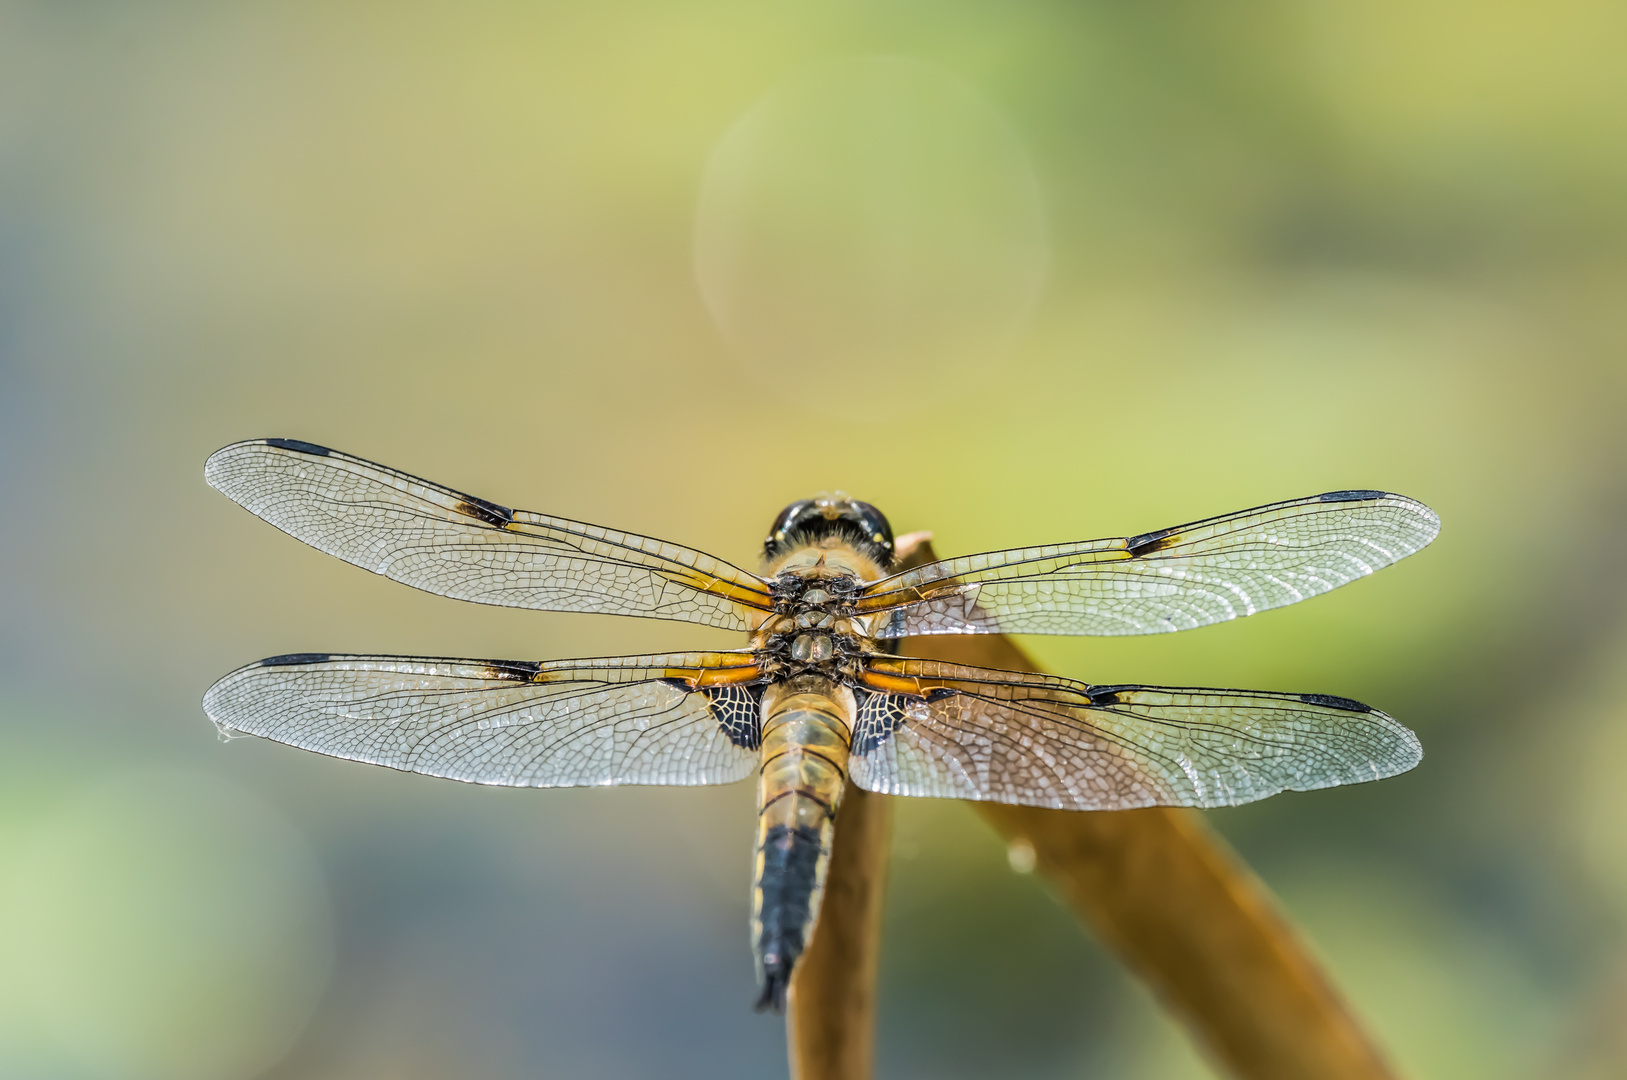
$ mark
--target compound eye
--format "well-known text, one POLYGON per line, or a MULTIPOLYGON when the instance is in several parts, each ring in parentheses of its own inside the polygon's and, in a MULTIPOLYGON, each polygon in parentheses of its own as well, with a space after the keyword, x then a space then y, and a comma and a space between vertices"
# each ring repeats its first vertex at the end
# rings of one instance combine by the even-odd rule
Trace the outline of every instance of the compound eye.
POLYGON ((855 519, 871 541, 886 546, 890 551, 893 546, 893 537, 889 522, 877 508, 870 504, 855 500, 852 503, 855 519))
POLYGON ((784 508, 775 519, 765 540, 765 548, 771 550, 777 545, 784 542, 789 532, 793 531, 810 512, 816 512, 817 508, 814 500, 800 500, 784 508))

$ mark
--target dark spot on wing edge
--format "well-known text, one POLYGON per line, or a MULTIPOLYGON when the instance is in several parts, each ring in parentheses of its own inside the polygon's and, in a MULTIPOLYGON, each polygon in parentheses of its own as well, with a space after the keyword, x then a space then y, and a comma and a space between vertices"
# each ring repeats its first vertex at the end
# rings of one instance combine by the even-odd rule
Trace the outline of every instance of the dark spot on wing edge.
POLYGON ((1337 696, 1317 694, 1301 694, 1297 696, 1301 701, 1308 704, 1364 714, 1374 712, 1372 708, 1362 703, 1350 699, 1337 696))
POLYGON ((1089 686, 1086 692, 1091 705, 1106 705, 1119 704, 1121 700, 1120 695, 1121 691, 1134 688, 1127 684, 1096 686, 1089 686))
POLYGON ((457 512, 476 519, 492 527, 502 529, 513 521, 513 509, 473 496, 465 496, 455 506, 457 512))
POLYGON ((318 456, 328 456, 332 453, 328 448, 299 440, 279 438, 269 438, 265 440, 267 445, 278 448, 318 456))
POLYGON ((1324 493, 1318 497, 1321 502, 1335 503, 1340 502, 1373 500, 1386 497, 1389 493, 1383 491, 1364 489, 1358 490, 1347 490, 1324 493))
POLYGON ((311 653, 297 653, 280 655, 264 659, 258 665, 264 667, 322 663, 330 660, 331 654, 311 653))
POLYGON ((485 661, 484 678, 520 682, 529 682, 536 681, 536 677, 543 667, 542 662, 528 661, 485 661))
POLYGON ((1127 538, 1126 548, 1131 557, 1138 557, 1165 549, 1178 542, 1178 530, 1174 528, 1167 528, 1127 538))

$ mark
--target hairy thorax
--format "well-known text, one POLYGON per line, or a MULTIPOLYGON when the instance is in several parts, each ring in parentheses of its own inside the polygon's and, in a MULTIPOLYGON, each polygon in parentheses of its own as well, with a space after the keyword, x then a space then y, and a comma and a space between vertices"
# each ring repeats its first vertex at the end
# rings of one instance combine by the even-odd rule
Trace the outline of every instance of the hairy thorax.
POLYGON ((837 541, 807 545, 787 554, 767 567, 776 607, 753 634, 751 647, 759 650, 779 676, 816 675, 839 683, 857 680, 862 657, 875 651, 870 618, 853 614, 853 600, 867 584, 883 576, 883 569, 867 556, 837 541))

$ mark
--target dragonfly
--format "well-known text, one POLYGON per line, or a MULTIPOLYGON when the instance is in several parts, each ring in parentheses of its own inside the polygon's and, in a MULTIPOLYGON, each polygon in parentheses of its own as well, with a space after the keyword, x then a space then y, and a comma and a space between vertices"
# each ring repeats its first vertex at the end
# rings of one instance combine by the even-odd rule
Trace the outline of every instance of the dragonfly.
POLYGON ((252 513, 316 549, 420 590, 476 603, 551 611, 605 613, 701 624, 747 634, 743 649, 541 661, 313 653, 272 656, 229 673, 207 690, 202 706, 223 736, 255 735, 322 754, 476 784, 540 787, 725 784, 756 776, 758 799, 750 928, 762 1008, 783 1011, 792 974, 815 930, 844 789, 1087 811, 1160 806, 1225 807, 1280 794, 1376 780, 1411 770, 1422 758, 1416 735, 1385 712, 1328 694, 1114 684, 900 657, 888 644, 916 634, 1156 634, 1207 626, 1298 602, 1363 577, 1427 546, 1439 532, 1439 517, 1420 501, 1376 490, 1332 491, 1124 537, 994 551, 899 569, 891 524, 873 505, 837 494, 792 502, 770 526, 759 573, 666 541, 510 507, 308 442, 272 437, 235 443, 207 458, 206 481, 252 513))

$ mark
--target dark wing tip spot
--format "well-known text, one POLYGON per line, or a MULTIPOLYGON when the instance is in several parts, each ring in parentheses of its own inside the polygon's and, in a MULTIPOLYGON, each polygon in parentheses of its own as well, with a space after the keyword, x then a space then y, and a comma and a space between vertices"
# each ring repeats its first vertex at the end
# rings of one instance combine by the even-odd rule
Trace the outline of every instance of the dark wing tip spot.
POLYGON ((259 666, 270 667, 322 663, 330 660, 331 654, 313 653, 297 653, 295 654, 285 654, 266 658, 259 662, 259 666))
POLYGON ((937 687, 928 691, 925 695, 925 700, 930 703, 937 702, 956 695, 957 691, 951 688, 943 687, 937 687))
POLYGON ((1131 556, 1138 557, 1165 549, 1178 542, 1178 531, 1173 527, 1129 537, 1126 541, 1126 549, 1131 556))
POLYGON ((266 444, 273 447, 316 456, 328 456, 332 453, 328 448, 315 444, 299 440, 280 438, 269 438, 265 440, 266 444))
POLYGON ((513 521, 513 509, 473 496, 466 496, 455 505, 456 511, 495 528, 503 528, 513 521))
POLYGON ((1321 502, 1332 503, 1380 499, 1388 496, 1389 492, 1367 489, 1358 489, 1354 490, 1346 490, 1323 493, 1318 497, 1321 502))
POLYGON ((1300 694, 1298 699, 1307 704, 1314 705, 1359 713, 1370 713, 1374 711, 1371 707, 1354 700, 1337 696, 1317 694, 1300 694))

